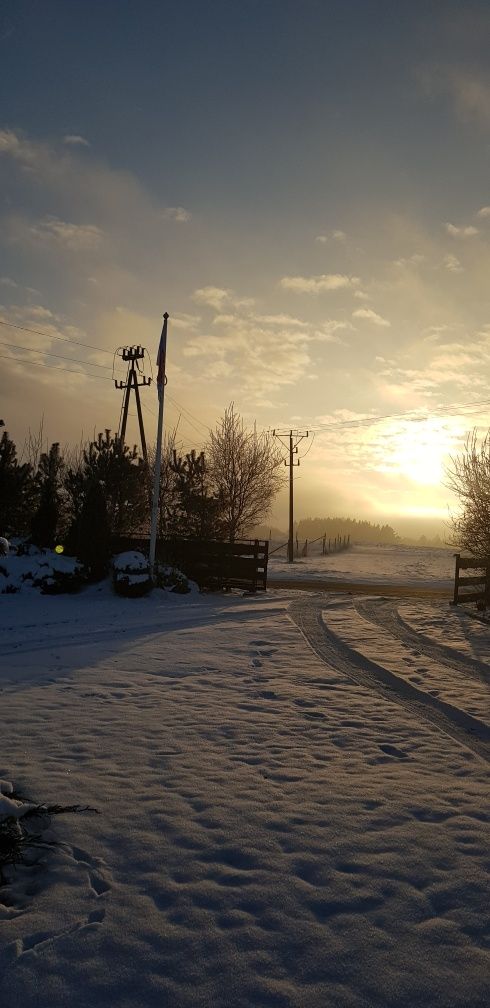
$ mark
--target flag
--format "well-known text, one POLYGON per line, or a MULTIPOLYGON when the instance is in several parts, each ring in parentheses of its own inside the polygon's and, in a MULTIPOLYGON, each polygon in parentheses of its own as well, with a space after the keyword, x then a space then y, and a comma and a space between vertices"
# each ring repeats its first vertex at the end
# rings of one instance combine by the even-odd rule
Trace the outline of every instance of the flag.
POLYGON ((157 356, 157 387, 159 395, 163 389, 165 382, 166 347, 167 337, 167 324, 168 314, 165 313, 161 336, 157 356))

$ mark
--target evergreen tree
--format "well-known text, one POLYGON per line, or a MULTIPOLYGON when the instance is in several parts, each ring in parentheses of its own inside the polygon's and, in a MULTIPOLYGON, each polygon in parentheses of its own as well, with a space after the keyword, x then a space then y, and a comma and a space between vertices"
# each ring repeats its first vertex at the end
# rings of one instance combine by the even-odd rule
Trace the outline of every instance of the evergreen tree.
POLYGON ((204 452, 197 455, 194 449, 183 458, 174 451, 169 467, 175 475, 176 502, 169 524, 169 532, 186 538, 219 539, 223 537, 223 523, 219 500, 213 491, 204 452))
POLYGON ((108 523, 112 536, 127 535, 142 531, 147 524, 149 515, 147 475, 147 465, 138 455, 136 447, 130 448, 123 443, 119 437, 111 435, 110 429, 106 429, 105 434, 99 433, 97 440, 93 441, 84 452, 82 471, 86 492, 93 482, 98 482, 102 488, 105 496, 108 523))
POLYGON ((76 465, 68 470, 65 480, 65 487, 69 502, 71 521, 66 542, 66 549, 78 556, 84 534, 82 516, 87 501, 96 483, 105 498, 105 513, 111 537, 124 536, 146 531, 149 515, 148 484, 148 472, 146 464, 138 455, 136 448, 131 449, 115 436, 107 428, 104 434, 99 433, 98 438, 86 447, 76 465))
POLYGON ((29 463, 19 464, 17 457, 16 447, 6 431, 3 431, 0 440, 0 534, 8 536, 26 534, 29 528, 29 519, 33 504, 33 489, 32 470, 29 463))
POLYGON ((48 453, 42 453, 40 457, 38 471, 35 478, 36 489, 38 494, 38 507, 31 520, 31 537, 34 544, 40 547, 47 547, 52 548, 60 535, 64 516, 63 485, 63 480, 65 465, 61 455, 59 443, 53 443, 48 453))
POLYGON ((83 565, 90 581, 99 581, 105 577, 109 568, 111 549, 111 532, 108 517, 105 489, 100 481, 94 479, 89 486, 82 506, 76 528, 76 555, 83 565))

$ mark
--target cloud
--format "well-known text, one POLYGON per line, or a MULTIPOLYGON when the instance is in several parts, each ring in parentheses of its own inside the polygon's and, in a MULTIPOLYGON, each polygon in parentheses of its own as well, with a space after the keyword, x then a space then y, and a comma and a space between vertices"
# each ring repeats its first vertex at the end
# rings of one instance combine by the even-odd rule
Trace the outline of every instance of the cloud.
POLYGON ((99 246, 103 238, 103 231, 94 224, 77 224, 63 221, 55 217, 48 217, 29 228, 30 234, 37 240, 44 242, 55 242, 71 252, 80 252, 91 251, 99 246))
POLYGON ((0 278, 0 284, 7 287, 12 288, 17 288, 19 285, 13 280, 9 277, 5 276, 1 277, 0 278))
POLYGON ((213 320, 213 325, 227 325, 231 324, 235 322, 237 318, 234 314, 229 314, 223 313, 225 314, 220 314, 216 316, 213 320))
POLYGON ((473 237, 479 233, 477 228, 471 225, 458 227, 447 221, 445 225, 446 232, 453 237, 460 238, 464 238, 473 237))
POLYGON ((200 321, 200 316, 184 313, 174 313, 169 319, 169 325, 173 328, 189 330, 195 330, 200 321))
POLYGON ((352 314, 353 318, 363 319, 381 327, 390 327, 391 323, 386 319, 370 308, 360 308, 355 310, 352 314))
POLYGON ((231 302, 231 293, 229 290, 210 285, 202 288, 196 289, 192 295, 192 299, 197 302, 213 308, 220 313, 223 306, 231 302))
POLYGON ((326 235, 322 234, 315 237, 315 241, 321 244, 327 243, 330 239, 341 242, 345 242, 347 237, 345 233, 342 230, 336 229, 331 231, 326 235))
POLYGON ((484 219, 490 218, 490 206, 483 206, 477 213, 477 217, 484 219))
POLYGON ((163 213, 164 218, 173 220, 179 223, 188 223, 192 218, 192 213, 185 208, 181 206, 169 207, 164 208, 163 213))
POLYGON ((454 254, 448 254, 444 256, 443 262, 443 266, 450 272, 455 273, 460 273, 464 271, 464 268, 461 264, 459 260, 454 254))
POLYGON ((448 95, 453 104, 457 116, 464 121, 475 120, 486 126, 490 125, 490 83, 486 77, 464 68, 441 65, 420 68, 417 74, 419 83, 426 96, 433 99, 448 95))
POLYGON ((82 136, 77 134, 68 134, 63 137, 63 143, 70 146, 79 146, 90 147, 90 144, 88 140, 82 136))
POLYGON ((35 147, 18 134, 11 130, 0 130, 0 153, 5 153, 21 160, 30 161, 34 155, 35 147))
POLYGON ((275 315, 257 315, 253 316, 254 321, 266 325, 277 326, 275 325, 302 328, 308 328, 309 323, 288 315, 286 314, 279 314, 275 315))
POLYGON ((359 283, 359 278, 346 276, 341 274, 325 274, 325 275, 305 277, 303 276, 287 276, 280 279, 280 286, 284 289, 290 290, 300 293, 308 293, 317 294, 326 291, 334 291, 354 287, 359 283))

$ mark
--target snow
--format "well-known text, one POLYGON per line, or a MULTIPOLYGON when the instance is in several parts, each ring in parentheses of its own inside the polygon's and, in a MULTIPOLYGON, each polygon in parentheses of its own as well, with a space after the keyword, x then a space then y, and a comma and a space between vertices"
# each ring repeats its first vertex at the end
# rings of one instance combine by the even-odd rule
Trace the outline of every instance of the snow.
POLYGON ((453 585, 455 563, 453 551, 448 549, 413 548, 401 546, 354 546, 338 553, 321 556, 321 543, 311 547, 311 556, 294 558, 294 564, 289 564, 283 550, 279 553, 272 553, 269 558, 268 580, 291 579, 299 580, 315 579, 386 584, 425 585, 437 588, 449 588, 453 585))
POLYGON ((146 573, 148 570, 148 560, 140 551, 127 551, 117 555, 113 560, 113 566, 116 571, 125 571, 129 570, 136 573, 137 569, 146 573))
MULTIPOLYGON (((490 666, 490 629, 445 603, 349 595, 275 590, 253 597, 155 592, 139 600, 117 597, 106 582, 75 595, 43 596, 33 591, 0 596, 1 801, 11 802, 9 782, 31 801, 97 807, 99 815, 56 816, 50 835, 59 842, 26 866, 7 870, 9 885, 0 888, 0 1003, 3 1008, 162 1008, 481 1008, 489 1002, 487 927, 488 776, 488 714, 484 687, 490 666)), ((395 577, 397 561, 385 551, 370 551, 375 578, 395 577)), ((364 549, 361 568, 355 569, 354 552, 326 558, 367 579, 369 566, 364 549)), ((442 560, 429 560, 419 570, 420 584, 442 571, 442 560)), ((422 561, 414 550, 404 569, 415 572, 422 561)))
POLYGON ((49 577, 54 571, 66 574, 74 574, 79 564, 76 559, 48 550, 37 550, 29 555, 16 555, 11 553, 0 560, 0 593, 4 592, 6 588, 13 588, 17 591, 25 591, 33 588, 33 582, 49 577), (2 571, 6 572, 5 576, 2 571))

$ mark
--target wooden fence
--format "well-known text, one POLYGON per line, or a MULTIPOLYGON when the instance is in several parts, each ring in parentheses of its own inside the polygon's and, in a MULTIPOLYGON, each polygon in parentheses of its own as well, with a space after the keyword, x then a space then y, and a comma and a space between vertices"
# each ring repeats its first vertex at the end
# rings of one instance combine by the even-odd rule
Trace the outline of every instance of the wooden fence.
POLYGON ((453 604, 472 602, 478 602, 490 605, 490 557, 478 558, 463 557, 459 554, 455 554, 455 571, 453 604), (467 576, 461 574, 461 570, 477 570, 483 573, 467 576), (472 588, 479 586, 477 591, 473 590, 461 592, 461 588, 472 588))
MULTIPOLYGON (((293 544, 295 557, 307 557, 310 551, 310 555, 327 555, 345 550, 350 547, 350 535, 327 538, 326 533, 313 540, 306 539, 302 542, 296 537, 293 544), (311 551, 311 546, 321 543, 321 546, 317 546, 317 550, 311 551)), ((288 541, 269 549, 269 555, 284 549, 288 549, 288 541)))
MULTIPOLYGON (((226 542, 189 539, 158 539, 156 546, 156 560, 176 567, 202 588, 213 590, 236 588, 249 591, 267 590, 268 541, 259 540, 243 540, 232 543, 226 542)), ((112 541, 112 549, 114 553, 129 550, 138 550, 149 556, 149 538, 121 537, 112 541)))

